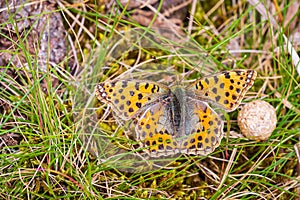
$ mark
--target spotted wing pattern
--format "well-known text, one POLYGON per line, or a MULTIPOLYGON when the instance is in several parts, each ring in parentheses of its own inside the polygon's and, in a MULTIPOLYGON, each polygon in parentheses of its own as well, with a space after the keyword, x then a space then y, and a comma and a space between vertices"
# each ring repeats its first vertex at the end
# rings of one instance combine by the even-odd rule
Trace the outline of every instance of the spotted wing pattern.
POLYGON ((214 75, 202 78, 194 83, 188 88, 194 91, 196 96, 200 99, 207 100, 215 103, 227 111, 232 111, 236 109, 240 103, 245 94, 252 86, 257 75, 256 71, 252 70, 244 70, 240 69, 240 70, 227 71, 214 75))
POLYGON ((157 84, 150 82, 144 82, 125 80, 121 80, 123 81, 119 81, 107 82, 101 83, 96 86, 96 97, 102 102, 107 104, 111 106, 113 111, 115 112, 118 117, 124 120, 128 120, 135 116, 145 108, 146 106, 156 102, 160 98, 168 93, 168 88, 162 85, 157 84))
POLYGON ((132 120, 131 124, 135 133, 137 142, 139 141, 143 150, 152 157, 166 156, 181 153, 197 155, 206 155, 210 153, 217 147, 218 147, 223 136, 223 122, 220 117, 206 102, 213 102, 223 108, 227 111, 231 111, 237 108, 246 92, 252 86, 257 73, 252 70, 233 70, 206 77, 201 79, 186 87, 178 86, 174 86, 170 88, 161 84, 146 81, 128 80, 105 82, 96 86, 96 95, 99 100, 104 103, 110 105, 116 116, 122 120, 132 120))
POLYGON ((153 157, 158 157, 162 155, 166 156, 167 155, 171 155, 179 152, 179 151, 175 135, 174 134, 174 129, 172 126, 168 117, 168 111, 169 105, 165 105, 164 102, 160 102, 150 107, 139 119, 136 128, 137 139, 142 143, 142 147, 147 153, 153 157))
MULTIPOLYGON (((207 103, 197 100, 193 100, 191 104, 193 108, 193 115, 196 117, 197 121, 191 120, 197 122, 193 124, 189 124, 194 128, 190 129, 186 128, 186 139, 182 140, 180 148, 182 153, 186 153, 196 155, 206 155, 214 151, 215 148, 219 146, 220 142, 223 137, 223 122, 220 117, 207 103)), ((188 125, 188 123, 185 124, 188 125)))

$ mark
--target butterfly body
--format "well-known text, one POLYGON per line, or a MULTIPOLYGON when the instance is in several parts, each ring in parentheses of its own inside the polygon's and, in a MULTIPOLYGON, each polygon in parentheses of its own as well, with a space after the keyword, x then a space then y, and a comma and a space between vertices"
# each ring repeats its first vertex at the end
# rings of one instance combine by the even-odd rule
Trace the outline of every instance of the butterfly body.
POLYGON ((206 155, 211 152, 219 145, 223 135, 223 122, 218 114, 209 106, 208 102, 211 102, 228 111, 234 110, 240 103, 245 93, 252 85, 256 76, 256 72, 252 70, 233 70, 202 78, 187 86, 178 85, 170 87, 153 82, 133 80, 124 80, 101 83, 96 88, 96 95, 99 100, 111 106, 117 117, 125 121, 132 120, 137 141, 140 141, 142 147, 150 156, 155 157, 173 155, 179 153, 184 153, 196 155, 206 155))

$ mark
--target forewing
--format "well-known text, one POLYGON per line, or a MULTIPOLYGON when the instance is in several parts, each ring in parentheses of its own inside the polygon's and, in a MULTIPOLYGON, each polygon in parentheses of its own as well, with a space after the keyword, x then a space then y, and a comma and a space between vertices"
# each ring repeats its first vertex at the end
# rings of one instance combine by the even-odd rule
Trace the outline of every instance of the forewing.
POLYGON ((257 75, 256 71, 252 70, 245 70, 239 69, 241 70, 237 70, 227 71, 214 75, 202 78, 191 85, 187 89, 194 91, 196 98, 211 101, 223 108, 227 111, 232 111, 236 109, 240 103, 245 94, 252 86, 257 75))
POLYGON ((121 80, 117 81, 107 82, 101 83, 96 86, 96 97, 102 102, 111 106, 116 115, 120 118, 124 120, 128 120, 135 116, 148 106, 158 101, 165 94, 167 94, 169 89, 165 86, 151 82, 142 81, 126 80, 121 80))

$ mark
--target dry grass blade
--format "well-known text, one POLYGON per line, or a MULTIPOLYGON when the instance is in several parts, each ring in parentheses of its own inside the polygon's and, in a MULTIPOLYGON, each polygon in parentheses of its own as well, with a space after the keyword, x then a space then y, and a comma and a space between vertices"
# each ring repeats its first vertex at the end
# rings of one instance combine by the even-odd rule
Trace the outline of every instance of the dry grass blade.
MULTIPOLYGON (((269 19, 272 25, 280 32, 282 31, 280 27, 277 22, 264 5, 263 3, 257 0, 248 0, 249 3, 253 5, 256 9, 265 19, 269 19)), ((297 71, 299 76, 300 76, 300 60, 299 56, 296 51, 291 42, 286 36, 283 32, 282 34, 283 34, 284 41, 285 40, 287 52, 291 55, 293 63, 297 71)))
MULTIPOLYGON (((45 1, 5 0, 0 3, 0 199, 25 199, 175 199, 295 199, 299 197, 300 152, 299 147, 300 129, 300 66, 298 52, 300 29, 299 2, 270 0, 226 1, 168 0, 130 1, 126 0, 45 1), (122 95, 113 103, 98 101, 95 97, 95 86, 117 80, 137 81, 126 95, 133 95, 142 88, 149 92, 149 82, 162 88, 175 88, 180 85, 182 94, 191 96, 189 88, 196 81, 198 89, 205 84, 210 85, 213 92, 218 84, 215 100, 233 100, 237 97, 228 92, 233 84, 241 85, 243 79, 249 85, 249 80, 236 71, 225 75, 220 71, 233 71, 237 69, 257 72, 257 77, 238 108, 232 112, 225 112, 210 102, 205 93, 196 97, 199 102, 205 101, 217 113, 204 115, 209 110, 200 103, 196 108, 181 101, 180 95, 162 92, 149 108, 159 105, 163 108, 146 116, 146 110, 140 110, 139 98, 152 103, 153 91, 147 96, 136 95, 132 101, 126 101, 126 105, 135 105, 136 115, 122 120, 126 113, 131 113, 133 106, 124 111, 116 112, 115 106, 122 95), (145 151, 149 146, 143 144, 141 129, 147 131, 147 123, 142 124, 141 116, 152 120, 151 130, 166 126, 168 130, 176 130, 172 136, 182 138, 189 136, 188 143, 193 144, 193 134, 178 134, 186 127, 182 121, 195 123, 199 130, 214 127, 220 139, 222 135, 220 122, 224 121, 223 132, 228 134, 227 139, 218 140, 216 148, 208 155, 196 156, 187 154, 192 148, 180 146, 180 155, 150 157, 145 151), (255 141, 244 137, 238 125, 237 117, 242 105, 261 98, 276 109, 277 125, 266 141, 255 141), (211 80, 202 77, 216 73, 221 75, 211 80), (188 120, 183 118, 190 115, 199 116, 188 120), (221 90, 225 83, 228 91, 221 90), (208 120, 204 120, 212 116, 219 116, 208 120), (198 115, 191 114, 196 110, 198 115)), ((206 131, 207 144, 213 144, 212 131, 206 131)), ((119 88, 118 94, 123 94, 125 88, 119 88)), ((108 89, 105 94, 115 94, 108 89)), ((235 92, 239 93, 240 89, 236 87, 235 92)), ((171 134, 165 133, 165 138, 171 134)), ((145 133, 151 135, 151 131, 145 133)))

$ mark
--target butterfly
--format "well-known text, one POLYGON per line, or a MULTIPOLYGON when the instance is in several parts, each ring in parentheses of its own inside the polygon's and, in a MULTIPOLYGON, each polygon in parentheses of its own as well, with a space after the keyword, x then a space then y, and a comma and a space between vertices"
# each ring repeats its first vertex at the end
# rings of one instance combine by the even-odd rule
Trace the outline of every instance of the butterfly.
POLYGON ((152 157, 168 156, 177 154, 206 155, 212 152, 218 147, 223 136, 223 122, 220 116, 210 107, 209 102, 223 109, 228 112, 235 110, 240 104, 245 94, 253 84, 257 74, 255 70, 248 70, 240 69, 236 70, 226 71, 205 77, 184 86, 180 85, 176 85, 169 87, 159 83, 142 80, 119 80, 104 82, 97 85, 95 89, 96 97, 102 102, 110 106, 116 116, 124 122, 131 121, 134 128, 135 138, 140 144, 143 150, 152 157))

